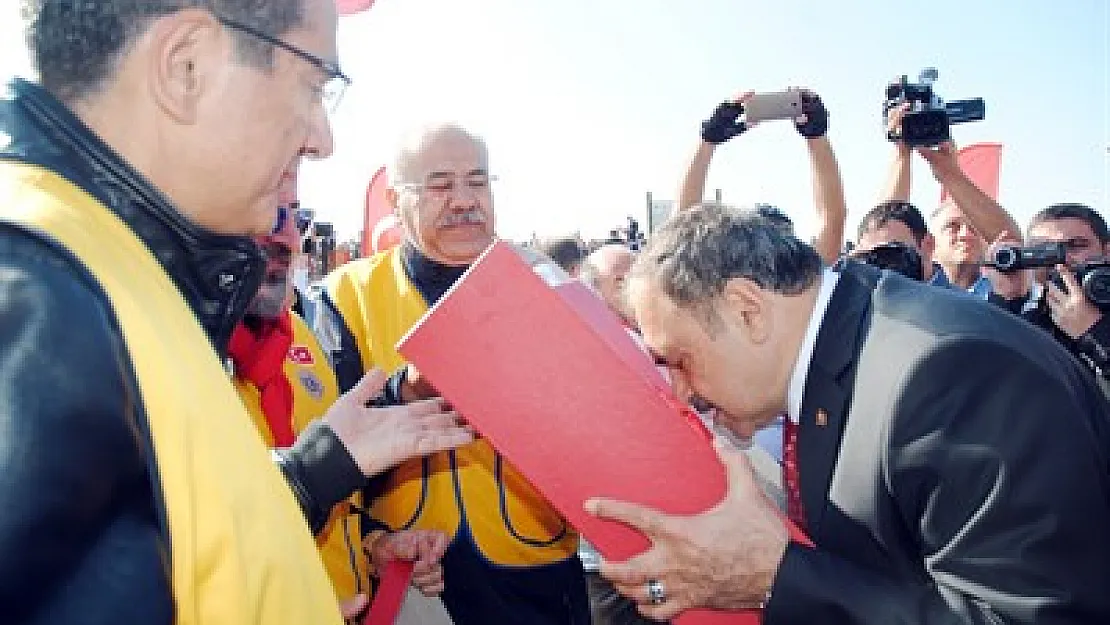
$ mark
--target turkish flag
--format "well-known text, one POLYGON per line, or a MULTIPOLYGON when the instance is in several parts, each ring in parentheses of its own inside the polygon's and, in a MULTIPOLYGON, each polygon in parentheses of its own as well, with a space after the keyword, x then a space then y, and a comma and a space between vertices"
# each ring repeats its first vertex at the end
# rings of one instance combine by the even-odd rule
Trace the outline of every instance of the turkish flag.
POLYGON ((392 214, 393 210, 386 197, 386 191, 389 185, 386 167, 382 165, 373 176, 367 188, 365 200, 362 245, 362 257, 368 257, 374 253, 374 230, 383 219, 392 214))
POLYGON ((401 225, 394 214, 388 214, 380 220, 375 226, 372 233, 371 244, 371 249, 372 253, 380 252, 394 247, 400 244, 403 239, 403 230, 401 225))
MULTIPOLYGON (((1000 175, 1000 163, 1003 144, 997 143, 979 143, 966 146, 959 150, 957 157, 961 169, 977 187, 998 202, 1000 175)), ((951 198, 946 189, 942 189, 941 205, 951 198)))
POLYGON ((374 0, 335 0, 339 15, 353 15, 368 10, 374 4, 374 0))
POLYGON ((310 365, 314 364, 314 359, 311 350, 306 346, 295 345, 290 348, 288 355, 290 361, 300 365, 310 365))

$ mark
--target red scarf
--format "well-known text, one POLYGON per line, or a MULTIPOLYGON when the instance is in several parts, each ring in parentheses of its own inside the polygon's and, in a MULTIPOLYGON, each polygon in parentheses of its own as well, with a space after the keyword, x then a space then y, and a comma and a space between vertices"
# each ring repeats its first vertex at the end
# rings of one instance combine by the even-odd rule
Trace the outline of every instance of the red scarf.
POLYGON ((290 447, 295 439, 292 420, 293 394, 291 385, 284 373, 284 364, 293 341, 291 314, 286 310, 277 320, 264 322, 259 336, 242 322, 237 325, 230 339, 229 354, 234 364, 236 377, 253 384, 259 390, 262 408, 276 447, 290 447))

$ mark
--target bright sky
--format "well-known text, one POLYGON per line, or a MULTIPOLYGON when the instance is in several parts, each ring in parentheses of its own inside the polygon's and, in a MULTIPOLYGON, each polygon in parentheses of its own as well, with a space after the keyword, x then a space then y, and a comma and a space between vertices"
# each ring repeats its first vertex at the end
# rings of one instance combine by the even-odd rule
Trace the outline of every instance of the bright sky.
MULTIPOLYGON (((831 137, 841 165, 850 209, 849 233, 874 201, 888 170, 891 149, 882 136, 879 105, 886 80, 934 65, 939 71, 938 93, 947 99, 981 96, 987 100, 987 121, 955 128, 958 142, 997 141, 1004 143, 1000 200, 1024 225, 1035 210, 1058 201, 1086 202, 1106 214, 1110 201, 1110 0, 1010 0, 1003 2, 932 0, 928 2, 779 0, 770 3, 747 0, 380 0, 368 13, 343 19, 340 29, 341 61, 355 82, 333 120, 338 149, 331 160, 308 165, 302 179, 301 199, 350 238, 360 230, 364 188, 403 130, 432 120, 458 120, 484 135, 489 142, 501 235, 513 238, 581 231, 595 237, 624 222, 625 215, 644 216, 646 191, 666 200, 674 196, 685 161, 697 142, 699 124, 721 99, 744 87, 768 92, 790 85, 808 85, 822 96, 831 112, 831 137)), ((763 124, 719 149, 707 189, 721 188, 728 203, 770 202, 788 211, 804 234, 814 230, 808 164, 802 140, 786 122, 763 124)), ((0 13, 0 74, 26 71, 12 1, 0 13)), ((940 193, 923 162, 915 166, 914 200, 929 210, 940 193)))

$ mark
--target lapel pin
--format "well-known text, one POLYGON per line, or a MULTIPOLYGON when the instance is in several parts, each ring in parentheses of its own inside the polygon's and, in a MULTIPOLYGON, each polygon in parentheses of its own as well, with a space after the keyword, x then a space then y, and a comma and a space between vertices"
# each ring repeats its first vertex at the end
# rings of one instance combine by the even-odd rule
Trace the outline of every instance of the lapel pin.
POLYGON ((817 426, 822 427, 827 426, 828 422, 828 414, 826 410, 819 408, 816 412, 815 422, 817 426))

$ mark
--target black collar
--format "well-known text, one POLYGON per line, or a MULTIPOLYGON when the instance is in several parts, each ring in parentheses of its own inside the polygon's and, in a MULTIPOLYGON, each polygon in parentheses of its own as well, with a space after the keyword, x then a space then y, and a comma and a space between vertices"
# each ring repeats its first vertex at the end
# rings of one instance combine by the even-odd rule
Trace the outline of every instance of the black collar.
POLYGON ((400 255, 406 274, 423 297, 428 306, 435 304, 461 277, 469 266, 455 266, 443 264, 429 258, 419 250, 407 239, 402 245, 400 255))
POLYGON ((265 260, 251 238, 221 235, 207 231, 187 220, 162 193, 97 136, 69 110, 42 87, 16 78, 9 85, 9 92, 0 101, 0 135, 10 135, 7 145, 0 144, 0 158, 30 163, 50 169, 89 193, 121 218, 151 251, 180 291, 205 330, 218 354, 224 355, 232 330, 242 317, 248 304, 261 284, 265 260))

